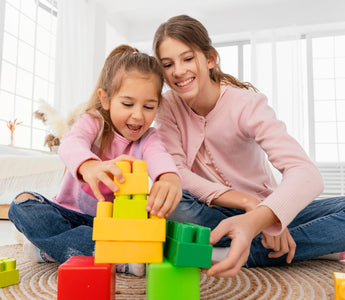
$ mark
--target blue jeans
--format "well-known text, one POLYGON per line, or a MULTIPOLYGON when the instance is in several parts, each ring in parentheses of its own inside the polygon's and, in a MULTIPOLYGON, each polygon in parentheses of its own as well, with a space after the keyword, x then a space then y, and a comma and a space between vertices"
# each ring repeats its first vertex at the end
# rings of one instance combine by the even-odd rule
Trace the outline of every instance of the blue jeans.
MULTIPOLYGON (((326 254, 337 253, 345 251, 345 196, 320 200, 316 200, 311 203, 297 215, 288 227, 290 233, 297 245, 295 256, 292 262, 297 262, 319 257, 326 254)), ((199 202, 197 198, 188 192, 184 192, 182 199, 175 210, 168 219, 180 222, 189 222, 208 227, 213 229, 224 219, 243 213, 244 211, 237 209, 230 209, 222 207, 209 207, 203 203, 199 202)), ((265 249, 261 242, 261 233, 252 240, 250 254, 247 263, 247 267, 280 265, 285 263, 286 259, 286 255, 279 258, 268 258, 268 254, 271 250, 265 249)), ((229 237, 224 237, 214 246, 225 247, 229 247, 231 243, 229 237)))
POLYGON ((39 199, 32 197, 22 201, 14 200, 11 204, 8 214, 9 218, 15 225, 18 230, 26 236, 29 241, 52 257, 57 262, 62 263, 72 256, 93 256, 94 252, 94 241, 92 240, 93 222, 93 217, 88 215, 82 214, 72 210, 67 209, 49 200, 37 193, 29 192, 39 199))

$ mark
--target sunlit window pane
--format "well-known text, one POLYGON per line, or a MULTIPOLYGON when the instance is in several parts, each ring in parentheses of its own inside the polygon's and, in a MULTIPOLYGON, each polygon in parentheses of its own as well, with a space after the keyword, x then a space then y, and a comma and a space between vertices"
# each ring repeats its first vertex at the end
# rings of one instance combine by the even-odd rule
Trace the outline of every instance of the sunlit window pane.
POLYGON ((44 53, 48 55, 50 52, 51 36, 49 32, 45 29, 40 26, 38 26, 37 29, 37 36, 36 45, 37 49, 44 53))
POLYGON ((315 79, 314 82, 314 96, 315 100, 321 100, 334 99, 335 97, 335 84, 334 80, 328 79, 315 79))
POLYGON ((32 0, 22 0, 21 3, 21 11, 28 17, 33 20, 35 20, 36 16, 36 1, 32 0))
POLYGON ((10 35, 5 32, 4 35, 4 40, 3 55, 3 59, 14 64, 16 64, 17 58, 17 39, 10 35))
POLYGON ((16 80, 16 69, 13 65, 4 61, 2 62, 1 77, 1 89, 14 93, 15 92, 16 80))
POLYGON ((345 100, 343 101, 337 101, 337 105, 336 109, 337 113, 337 119, 340 121, 345 121, 345 100))
POLYGON ((336 111, 335 102, 333 101, 318 101, 314 103, 315 113, 315 121, 319 122, 322 121, 334 121, 336 116, 336 111))
POLYGON ((35 24, 32 20, 27 17, 23 15, 21 15, 20 20, 20 25, 19 38, 24 41, 30 45, 34 46, 35 40, 35 24))
POLYGON ((336 79, 336 99, 341 99, 345 100, 345 78, 340 78, 342 79, 336 79))
POLYGON ((13 118, 14 102, 14 95, 10 93, 8 93, 4 91, 0 91, 0 108, 1 106, 0 113, 0 119, 6 120, 10 120, 13 118))
POLYGON ((28 71, 33 72, 34 64, 34 48, 23 42, 19 41, 18 56, 18 65, 28 71))
POLYGON ((32 95, 33 81, 33 76, 31 72, 23 71, 25 70, 18 69, 17 74, 16 91, 17 95, 18 95, 31 99, 32 95))
POLYGON ((334 41, 335 45, 334 53, 335 57, 340 57, 344 58, 345 56, 345 36, 343 35, 341 36, 336 36, 334 41))
POLYGON ((313 53, 313 57, 316 58, 328 58, 333 57, 334 53, 334 37, 324 37, 320 38, 314 38, 313 41, 313 49, 312 47, 313 53))
POLYGON ((45 130, 33 129, 33 136, 32 140, 33 146, 35 149, 39 149, 43 150, 44 148, 44 144, 45 138, 47 134, 47 132, 45 130))
POLYGON ((337 130, 336 123, 334 122, 320 122, 315 124, 316 143, 337 143, 337 130))
POLYGON ((345 122, 339 122, 338 125, 338 133, 339 143, 345 143, 345 122))
POLYGON ((23 122, 24 125, 31 126, 32 110, 32 101, 29 100, 24 98, 18 97, 16 99, 15 109, 16 119, 17 117, 19 121, 23 122))
POLYGON ((49 78, 49 60, 48 56, 41 53, 37 52, 35 66, 35 70, 37 75, 44 78, 49 78))
MULTIPOLYGON (((339 78, 345 78, 345 58, 335 58, 335 76, 339 78)), ((344 54, 345 56, 345 53, 344 54)))
POLYGON ((36 101, 41 99, 46 100, 48 97, 48 81, 36 76, 35 78, 34 95, 34 100, 36 100, 36 101))
POLYGON ((225 47, 221 47, 217 48, 220 58, 220 63, 222 71, 238 78, 238 46, 229 46, 225 47))
POLYGON ((14 134, 14 144, 18 147, 25 147, 23 148, 31 147, 31 130, 30 128, 26 126, 21 125, 17 127, 14 134))
POLYGON ((338 148, 336 144, 325 144, 323 145, 317 145, 316 150, 316 161, 321 162, 337 162, 338 160, 338 148))
POLYGON ((314 74, 314 78, 334 78, 334 62, 332 58, 321 58, 319 59, 315 59, 314 62, 313 68, 314 74))
POLYGON ((19 35, 18 34, 19 15, 19 11, 11 6, 7 4, 6 6, 5 17, 4 27, 5 31, 14 35, 15 36, 19 35))

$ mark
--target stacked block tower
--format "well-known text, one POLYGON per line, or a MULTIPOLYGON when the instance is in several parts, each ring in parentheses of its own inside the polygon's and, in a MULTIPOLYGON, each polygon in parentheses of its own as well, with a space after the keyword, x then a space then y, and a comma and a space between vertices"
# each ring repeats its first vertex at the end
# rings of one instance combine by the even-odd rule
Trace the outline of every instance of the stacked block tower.
MULTIPOLYGON (((95 271, 100 265, 105 267, 104 276, 111 276, 110 266, 117 263, 148 263, 147 274, 147 300, 162 299, 172 299, 176 300, 183 299, 195 300, 200 298, 200 268, 209 268, 211 264, 212 247, 209 243, 210 229, 190 223, 180 223, 149 215, 146 210, 147 198, 149 191, 149 183, 146 162, 137 160, 131 164, 126 161, 116 162, 117 166, 121 171, 125 179, 123 184, 114 179, 119 189, 115 194, 114 202, 99 202, 93 228, 93 240, 95 240, 95 258, 78 258, 79 266, 73 265, 72 269, 77 269, 84 264, 80 259, 84 259, 87 266, 96 272, 101 270, 95 271)), ((60 273, 60 268, 63 273, 65 265, 71 267, 69 260, 59 267, 58 279, 58 300, 72 299, 65 296, 59 298, 59 289, 67 290, 60 282, 60 277, 65 278, 60 273)), ((98 289, 112 290, 113 298, 115 294, 113 285, 107 280, 105 285, 98 284, 98 289)), ((108 292, 105 297, 96 299, 111 299, 108 292)), ((75 298, 75 291, 73 299, 95 299, 93 298, 75 298)), ((91 283, 89 287, 96 286, 91 283)))

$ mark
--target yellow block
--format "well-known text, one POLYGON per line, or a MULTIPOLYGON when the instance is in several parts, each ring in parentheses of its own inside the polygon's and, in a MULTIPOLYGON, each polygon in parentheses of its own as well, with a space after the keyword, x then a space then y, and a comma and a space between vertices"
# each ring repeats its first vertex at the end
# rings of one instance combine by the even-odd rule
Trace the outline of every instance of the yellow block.
POLYGON ((127 242, 105 241, 96 241, 95 246, 95 263, 151 263, 156 262, 158 263, 163 261, 163 242, 127 242))
POLYGON ((116 165, 121 171, 125 179, 123 183, 118 182, 116 178, 114 179, 115 184, 119 187, 118 191, 113 194, 116 195, 125 195, 144 194, 148 194, 149 190, 149 183, 147 170, 147 166, 145 161, 138 160, 132 163, 132 173, 131 170, 130 162, 126 161, 121 161, 116 163, 116 165))
POLYGON ((345 300, 345 273, 335 272, 333 273, 334 277, 335 296, 335 300, 345 300))
POLYGON ((93 225, 93 240, 114 241, 165 241, 166 233, 166 221, 164 218, 144 219, 125 219, 107 218, 103 218, 95 217, 93 225))

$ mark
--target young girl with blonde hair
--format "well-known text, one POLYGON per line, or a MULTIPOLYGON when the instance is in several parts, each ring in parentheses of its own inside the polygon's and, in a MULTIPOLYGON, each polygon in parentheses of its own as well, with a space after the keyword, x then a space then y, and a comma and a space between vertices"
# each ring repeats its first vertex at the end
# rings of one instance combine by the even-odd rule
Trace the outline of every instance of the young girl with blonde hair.
MULTIPOLYGON (((147 209, 151 214, 166 217, 170 215, 180 200, 182 192, 179 175, 172 157, 167 153, 154 128, 150 127, 160 103, 163 83, 163 75, 160 67, 155 58, 126 45, 121 45, 113 50, 106 60, 95 89, 88 103, 86 111, 74 125, 70 132, 64 135, 58 152, 68 169, 59 193, 50 201, 40 194, 32 192, 24 192, 17 196, 10 206, 9 217, 19 231, 23 233, 31 243, 26 250, 31 256, 42 261, 54 260, 62 263, 72 256, 93 256, 94 244, 92 240, 92 227, 98 201, 113 201, 113 193, 118 189, 113 180, 115 176, 120 183, 125 179, 114 163, 120 160, 134 161, 138 159, 147 161, 148 171, 153 183, 148 199, 147 209)), ((141 276, 145 273, 144 264, 117 264, 117 271, 130 273, 141 276)))

